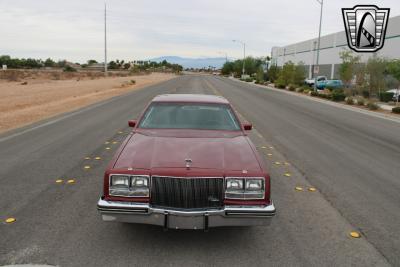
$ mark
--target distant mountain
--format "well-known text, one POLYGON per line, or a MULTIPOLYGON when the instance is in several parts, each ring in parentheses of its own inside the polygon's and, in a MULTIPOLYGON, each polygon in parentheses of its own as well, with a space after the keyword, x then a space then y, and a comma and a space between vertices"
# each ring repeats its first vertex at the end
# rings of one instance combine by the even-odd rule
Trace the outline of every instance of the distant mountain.
POLYGON ((185 68, 208 68, 209 66, 216 67, 217 69, 222 67, 225 62, 225 57, 205 58, 187 58, 175 56, 164 56, 162 57, 161 57, 150 59, 151 61, 160 62, 164 60, 168 61, 170 63, 178 64, 183 66, 185 68))

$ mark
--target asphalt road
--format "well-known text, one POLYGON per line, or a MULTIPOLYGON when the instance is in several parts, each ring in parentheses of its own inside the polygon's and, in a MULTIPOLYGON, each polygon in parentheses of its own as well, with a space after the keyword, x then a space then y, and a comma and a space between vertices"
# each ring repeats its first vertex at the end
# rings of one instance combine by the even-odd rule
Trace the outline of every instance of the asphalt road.
POLYGON ((206 265, 227 266, 384 266, 389 265, 400 266, 400 124, 283 93, 215 76, 186 75, 69 113, 0 136, 0 242, 0 265, 28 263, 67 266, 155 266, 159 265, 186 266, 206 265), (245 119, 251 121, 256 129, 250 134, 267 164, 272 176, 273 198, 279 212, 269 227, 231 228, 212 229, 208 232, 194 231, 165 231, 153 226, 102 222, 96 210, 96 203, 102 190, 102 174, 107 163, 129 130, 126 122, 137 117, 151 98, 161 93, 185 93, 218 94, 225 96, 245 119), (349 237, 349 231, 361 231, 361 238, 356 239, 349 237), (3 223, 7 217, 16 217, 16 222, 9 224, 3 223), (295 186, 301 186, 305 190, 296 192, 295 186), (307 191, 308 187, 316 187, 316 192, 307 191), (66 184, 68 179, 74 179, 76 183, 66 184), (56 179, 62 179, 63 183, 56 183, 56 179))

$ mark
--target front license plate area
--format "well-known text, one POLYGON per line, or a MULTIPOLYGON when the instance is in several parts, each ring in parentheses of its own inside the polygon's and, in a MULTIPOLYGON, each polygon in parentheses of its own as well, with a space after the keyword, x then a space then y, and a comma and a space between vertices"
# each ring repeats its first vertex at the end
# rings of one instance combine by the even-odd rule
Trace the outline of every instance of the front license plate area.
POLYGON ((195 230, 200 229, 204 229, 205 227, 205 217, 203 216, 182 216, 170 215, 169 213, 168 218, 168 228, 175 229, 193 229, 195 230))

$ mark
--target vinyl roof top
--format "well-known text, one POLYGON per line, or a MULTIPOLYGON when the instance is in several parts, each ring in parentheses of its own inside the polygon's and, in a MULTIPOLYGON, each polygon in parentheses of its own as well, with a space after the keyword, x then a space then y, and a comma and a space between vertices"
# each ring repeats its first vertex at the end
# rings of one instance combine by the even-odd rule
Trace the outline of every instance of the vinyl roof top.
POLYGON ((153 98, 152 102, 189 102, 208 103, 212 103, 229 104, 228 100, 221 96, 212 95, 196 94, 166 94, 162 95, 159 95, 153 98))

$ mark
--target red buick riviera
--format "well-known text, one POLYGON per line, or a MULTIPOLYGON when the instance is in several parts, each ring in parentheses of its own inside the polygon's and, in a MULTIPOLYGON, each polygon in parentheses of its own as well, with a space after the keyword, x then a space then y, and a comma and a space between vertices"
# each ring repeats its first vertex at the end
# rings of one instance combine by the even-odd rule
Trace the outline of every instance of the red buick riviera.
POLYGON ((270 196, 270 178, 255 148, 245 132, 252 129, 252 124, 241 124, 230 103, 224 97, 208 95, 177 94, 155 96, 137 121, 129 121, 129 126, 134 128, 119 149, 104 174, 104 192, 98 203, 98 209, 104 221, 114 221, 158 225, 165 228, 182 229, 202 229, 206 230, 210 227, 266 225, 275 214, 275 208, 270 196))

